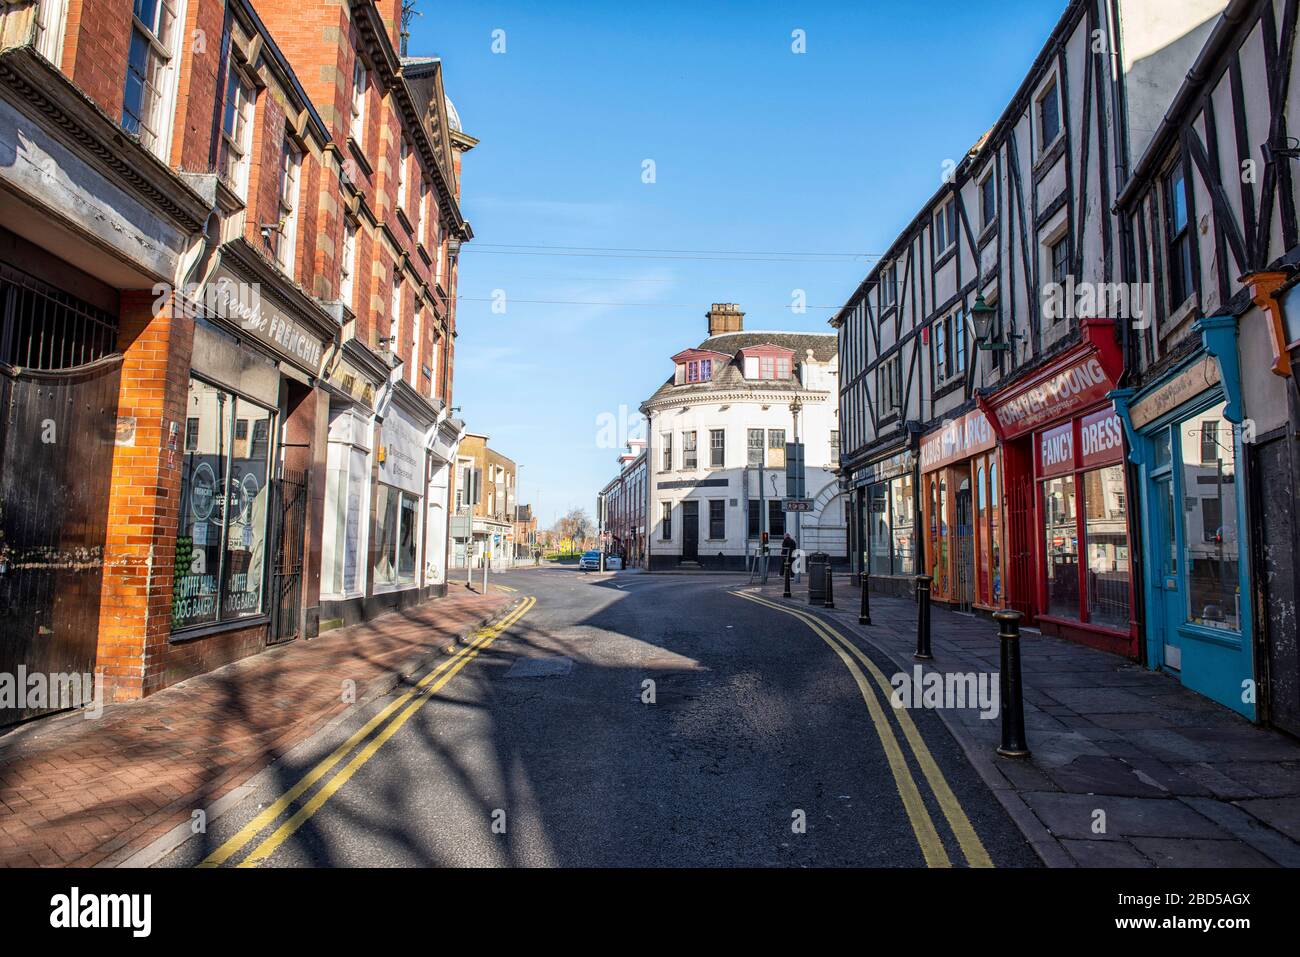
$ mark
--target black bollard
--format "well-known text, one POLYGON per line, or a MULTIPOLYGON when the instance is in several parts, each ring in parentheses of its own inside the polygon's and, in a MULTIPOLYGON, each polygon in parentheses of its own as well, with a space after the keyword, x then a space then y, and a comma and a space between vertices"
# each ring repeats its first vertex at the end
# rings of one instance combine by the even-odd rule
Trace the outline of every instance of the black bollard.
POLYGON ((865 571, 860 575, 861 583, 859 625, 871 625, 869 598, 869 577, 865 571))
POLYGON ((933 656, 931 650, 930 589, 932 580, 930 576, 918 575, 916 579, 917 601, 918 605, 917 644, 913 659, 922 660, 931 660, 933 656))
POLYGON ((830 564, 825 565, 825 585, 824 608, 835 609, 832 592, 832 572, 830 564))
POLYGON ((791 559, 788 555, 783 564, 783 598, 792 598, 791 585, 791 567, 792 563, 791 559))
POLYGON ((1012 610, 994 612, 993 618, 1000 624, 1001 667, 1000 682, 1001 736, 1001 746, 997 748, 997 754, 1009 757, 1024 757, 1030 754, 1025 737, 1019 635, 1020 613, 1012 610))

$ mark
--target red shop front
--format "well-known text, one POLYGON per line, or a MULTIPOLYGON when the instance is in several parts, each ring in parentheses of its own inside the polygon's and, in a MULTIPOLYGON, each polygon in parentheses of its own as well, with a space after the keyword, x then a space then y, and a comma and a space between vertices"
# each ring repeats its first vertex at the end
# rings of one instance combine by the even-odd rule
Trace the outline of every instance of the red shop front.
POLYGON ((1122 425, 1111 403, 1106 399, 1123 365, 1110 320, 1088 320, 1082 341, 1043 367, 980 401, 1002 442, 1006 482, 1009 567, 1008 603, 1044 631, 1129 657, 1138 656, 1137 629, 1134 619, 1127 486, 1122 425))

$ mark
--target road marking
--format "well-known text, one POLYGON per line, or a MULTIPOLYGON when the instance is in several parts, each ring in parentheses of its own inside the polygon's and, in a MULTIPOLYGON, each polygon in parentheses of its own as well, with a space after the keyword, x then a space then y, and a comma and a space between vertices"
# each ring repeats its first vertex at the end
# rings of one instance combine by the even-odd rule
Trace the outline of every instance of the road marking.
MULTIPOLYGON (((897 790, 928 867, 950 867, 951 863, 915 782, 907 766, 897 739, 868 680, 855 663, 836 642, 809 620, 804 621, 839 656, 852 675, 859 688, 886 756, 897 790)), ((787 609, 771 605, 752 595, 732 591, 737 596, 762 605, 786 612, 796 617, 803 618, 787 609)))
MULTIPOLYGON (((914 756, 960 847, 969 865, 978 868, 990 868, 994 865, 987 851, 956 796, 949 786, 918 729, 905 709, 892 709, 914 756)), ((822 619, 795 609, 774 603, 758 596, 742 595, 756 602, 787 613, 803 621, 815 630, 822 630, 832 636, 869 670, 888 702, 894 690, 886 677, 869 657, 852 641, 822 619)))
POLYGON ((537 601, 530 596, 502 621, 479 631, 470 643, 433 669, 412 688, 390 703, 355 732, 278 799, 269 805, 209 856, 197 867, 218 867, 240 851, 259 833, 272 823, 362 741, 405 704, 428 689, 427 695, 435 693, 465 663, 493 641, 501 632, 520 619, 537 601), (445 678, 431 688, 430 683, 445 674, 445 678))
POLYGON ((512 593, 518 591, 515 588, 499 584, 494 583, 495 587, 500 590, 505 592, 512 593))

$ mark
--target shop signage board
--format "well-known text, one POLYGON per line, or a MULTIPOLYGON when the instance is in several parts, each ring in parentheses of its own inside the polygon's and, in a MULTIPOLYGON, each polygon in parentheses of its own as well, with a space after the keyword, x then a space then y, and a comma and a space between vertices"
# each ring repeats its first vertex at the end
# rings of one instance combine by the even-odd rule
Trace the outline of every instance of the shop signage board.
POLYGON ((319 373, 323 352, 321 338, 276 306, 262 290, 260 284, 241 279, 223 264, 212 275, 204 299, 206 307, 247 335, 251 336, 311 375, 319 373))
POLYGON ((813 503, 811 499, 804 499, 788 498, 782 500, 782 508, 784 512, 811 512, 813 503))
POLYGON ((1130 419, 1135 429, 1140 429, 1220 382, 1221 376, 1219 365, 1214 357, 1206 356, 1133 402, 1130 407, 1130 419))
POLYGON ((996 444, 996 436, 985 414, 977 408, 957 419, 946 422, 940 430, 924 436, 920 443, 920 466, 922 471, 927 471, 960 461, 978 453, 994 448, 996 444))
POLYGON ((1064 367, 1034 379, 1022 387, 1013 390, 1004 398, 999 397, 993 407, 1003 439, 1014 438, 1102 401, 1113 386, 1099 356, 1094 353, 1089 353, 1064 367))
POLYGON ((1112 409, 1105 409, 1084 417, 1080 421, 1079 446, 1080 468, 1088 469, 1121 462, 1123 457, 1123 431, 1121 421, 1117 413, 1112 409))
POLYGON ((383 460, 380 464, 380 481, 418 496, 423 494, 422 487, 424 472, 425 438, 423 430, 418 429, 397 407, 392 407, 387 412, 381 426, 381 444, 384 450, 383 460))
POLYGON ((908 474, 912 470, 914 459, 911 450, 905 450, 863 466, 855 471, 852 482, 853 487, 868 485, 908 474))

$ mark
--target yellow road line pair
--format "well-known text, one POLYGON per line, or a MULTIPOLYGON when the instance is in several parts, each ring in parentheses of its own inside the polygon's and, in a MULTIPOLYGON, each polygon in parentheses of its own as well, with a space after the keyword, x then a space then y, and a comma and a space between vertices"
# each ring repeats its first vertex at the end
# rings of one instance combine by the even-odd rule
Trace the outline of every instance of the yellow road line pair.
POLYGON ((219 867, 236 855, 261 832, 272 824, 357 746, 400 709, 404 709, 373 738, 332 778, 236 866, 255 867, 269 857, 328 801, 423 705, 496 638, 525 615, 537 601, 534 597, 528 597, 500 622, 480 630, 466 646, 433 669, 412 688, 396 699, 375 715, 279 798, 263 810, 201 863, 199 867, 219 867))
MULTIPOLYGON (((865 667, 881 690, 885 702, 889 702, 894 689, 884 674, 856 645, 822 619, 791 607, 773 602, 752 593, 731 592, 737 596, 790 615, 803 622, 835 651, 853 676, 864 699, 887 759, 897 789, 927 865, 931 867, 948 867, 952 864, 905 758, 885 709, 858 663, 865 667)), ((969 866, 983 868, 995 866, 906 710, 892 709, 920 769, 948 823, 969 866)))

